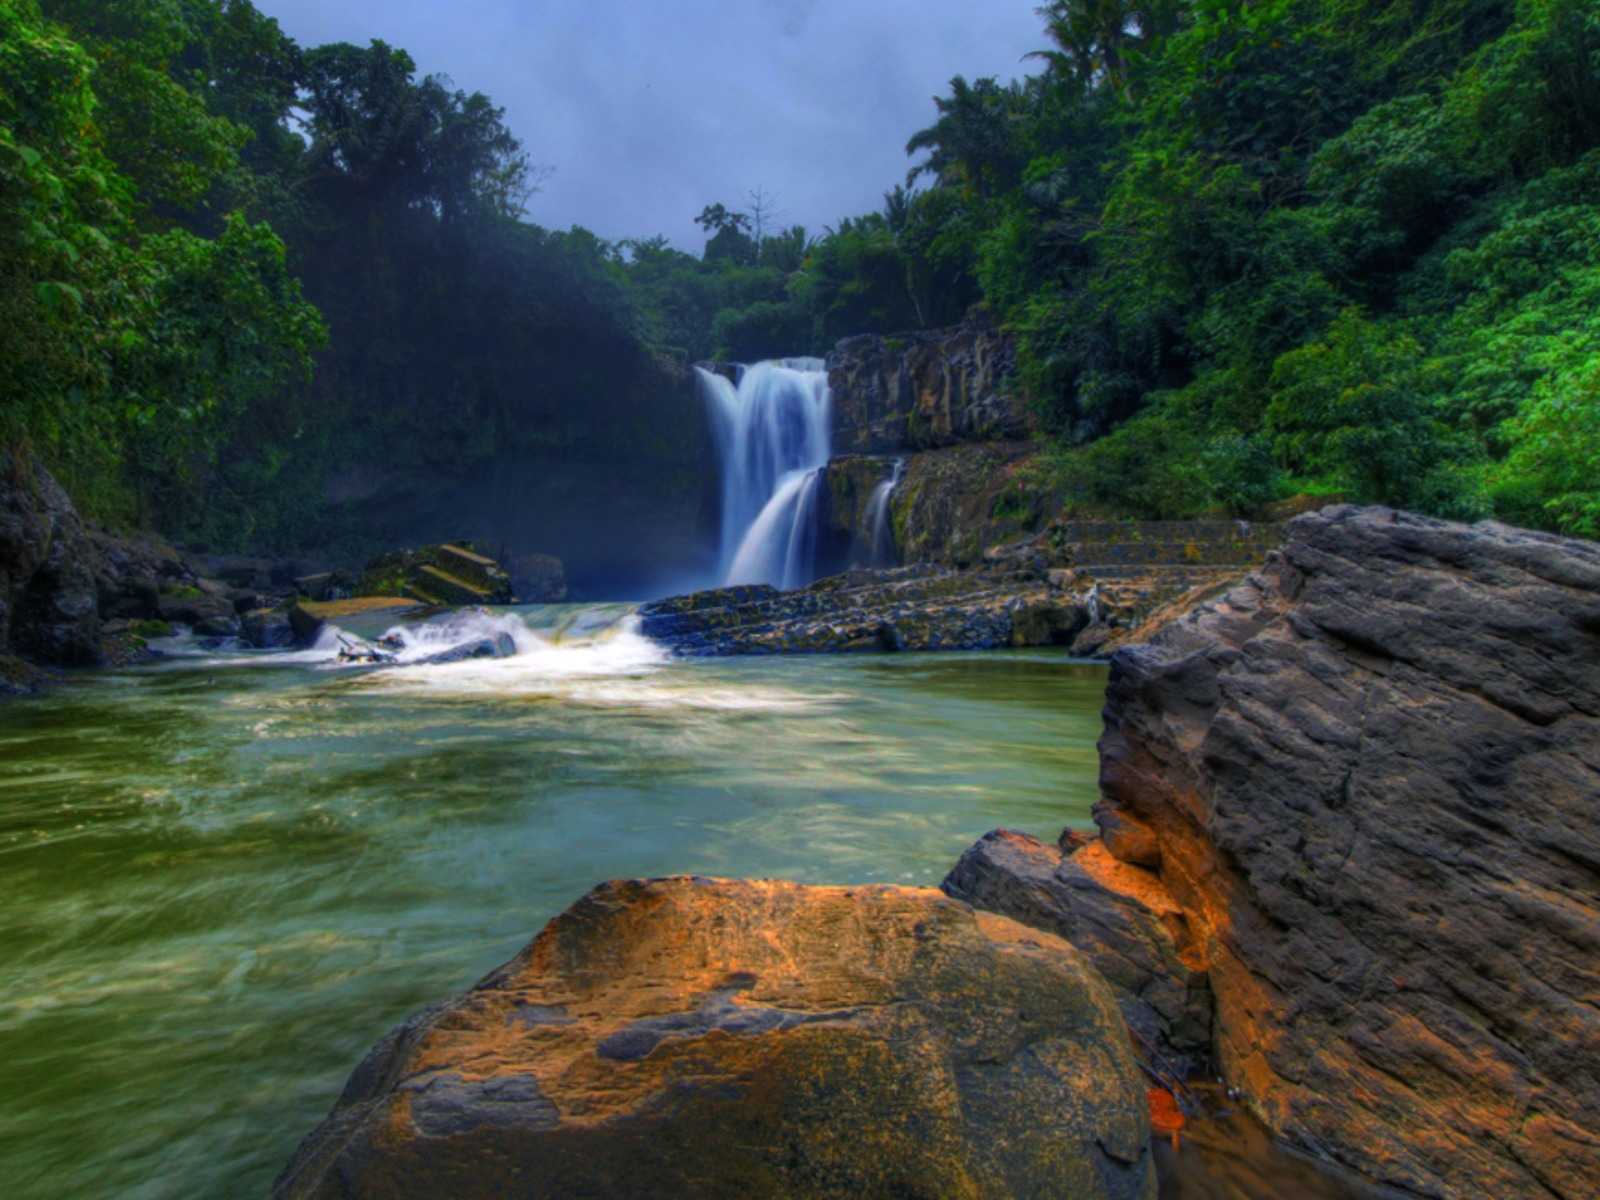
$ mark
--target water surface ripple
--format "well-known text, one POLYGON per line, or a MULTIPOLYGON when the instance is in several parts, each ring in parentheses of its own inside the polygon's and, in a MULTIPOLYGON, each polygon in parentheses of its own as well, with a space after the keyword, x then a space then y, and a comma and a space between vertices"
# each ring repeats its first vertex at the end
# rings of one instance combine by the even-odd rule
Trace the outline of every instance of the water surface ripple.
POLYGON ((1066 824, 1088 825, 1105 671, 1047 652, 673 662, 607 615, 564 606, 519 614, 535 636, 513 660, 338 672, 308 657, 197 654, 158 667, 81 677, 46 699, 0 707, 0 1078, 0 1171, 8 1198, 262 1196, 299 1137, 324 1115, 358 1058, 397 1020, 464 987, 514 952, 551 916, 601 878, 683 872, 934 885, 972 839, 1000 824, 1052 837, 1066 824))

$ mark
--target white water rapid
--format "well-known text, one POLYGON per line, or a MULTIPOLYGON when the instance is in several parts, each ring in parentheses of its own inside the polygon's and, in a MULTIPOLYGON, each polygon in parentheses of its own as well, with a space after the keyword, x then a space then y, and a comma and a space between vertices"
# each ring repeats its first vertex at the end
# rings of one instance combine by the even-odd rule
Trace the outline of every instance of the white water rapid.
POLYGON ((723 584, 767 583, 785 589, 803 586, 814 579, 820 476, 831 451, 831 407, 824 362, 818 358, 795 358, 758 363, 743 370, 737 386, 720 375, 696 368, 712 415, 723 481, 720 569, 723 584))

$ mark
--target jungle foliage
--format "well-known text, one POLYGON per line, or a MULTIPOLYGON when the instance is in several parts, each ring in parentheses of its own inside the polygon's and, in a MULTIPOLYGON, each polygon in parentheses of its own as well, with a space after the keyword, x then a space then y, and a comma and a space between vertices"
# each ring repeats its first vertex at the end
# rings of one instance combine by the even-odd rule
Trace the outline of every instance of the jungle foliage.
POLYGON ((419 72, 404 51, 380 43, 300 48, 245 0, 0 0, 0 439, 32 445, 91 511, 233 546, 315 540, 329 476, 380 459, 390 470, 465 472, 506 444, 564 451, 628 433, 627 422, 593 416, 594 398, 625 392, 649 360, 823 353, 842 335, 940 327, 979 305, 1018 337, 1020 376, 1068 491, 1085 509, 1150 517, 1261 512, 1277 498, 1304 491, 1600 535, 1600 8, 1590 0, 1054 0, 1044 5, 1035 74, 1014 82, 956 79, 906 147, 913 167, 880 209, 815 232, 777 222, 764 192, 703 209, 704 252, 690 255, 659 237, 607 242, 583 230, 545 231, 522 215, 541 177, 489 98, 419 72))
MULTIPOLYGON (((1460 517, 1491 515, 1595 537, 1600 531, 1600 13, 1591 0, 1058 0, 1041 8, 1050 41, 1040 75, 1012 85, 954 80, 934 125, 910 140, 933 187, 899 204, 951 214, 922 245, 941 247, 1020 343, 1022 383, 1058 446, 1061 474, 1085 506, 1155 518, 1224 511, 1248 516, 1292 492, 1328 493, 1460 517)), ((908 278, 933 267, 902 241, 908 278)))
POLYGON ((1600 6, 1583 0, 1056 0, 1038 9, 1045 26, 1039 73, 1016 82, 954 78, 932 125, 909 138, 914 167, 877 213, 842 221, 808 244, 798 270, 762 269, 765 246, 726 209, 703 262, 654 248, 632 268, 652 281, 645 311, 676 314, 658 333, 696 355, 824 351, 842 334, 940 326, 979 302, 1019 339, 1022 385, 1055 446, 1059 481, 1084 509, 1156 518, 1215 513, 1253 515, 1292 493, 1331 494, 1465 518, 1489 515, 1596 537, 1600 529, 1600 6))

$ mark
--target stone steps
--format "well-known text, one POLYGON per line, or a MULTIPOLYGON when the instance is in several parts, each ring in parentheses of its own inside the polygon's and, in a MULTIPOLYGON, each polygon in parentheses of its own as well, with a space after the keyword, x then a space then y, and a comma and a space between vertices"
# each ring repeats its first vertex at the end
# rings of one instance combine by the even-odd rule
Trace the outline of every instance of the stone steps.
POLYGON ((439 545, 438 552, 440 570, 487 593, 494 592, 504 575, 494 560, 457 545, 448 543, 439 545))
POLYGON ((426 598, 430 603, 453 605, 472 605, 493 603, 492 591, 461 578, 436 566, 424 565, 417 572, 417 581, 410 590, 420 598, 426 598))

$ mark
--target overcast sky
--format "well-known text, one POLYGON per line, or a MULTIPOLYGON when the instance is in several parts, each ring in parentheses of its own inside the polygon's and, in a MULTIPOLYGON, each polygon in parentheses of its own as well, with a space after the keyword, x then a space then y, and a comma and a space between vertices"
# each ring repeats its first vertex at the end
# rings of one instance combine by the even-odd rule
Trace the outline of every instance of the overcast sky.
POLYGON ((606 238, 662 234, 697 253, 704 239, 691 220, 709 202, 744 208, 745 193, 758 186, 776 195, 786 224, 802 223, 814 232, 844 216, 880 208, 882 193, 906 174, 905 140, 936 117, 931 97, 944 93, 950 76, 1015 78, 1029 71, 1021 56, 1044 43, 1035 0, 254 0, 303 46, 379 38, 409 51, 423 73, 446 73, 460 89, 485 91, 501 107, 533 160, 554 170, 528 209, 531 221, 558 229, 580 223, 606 238))

